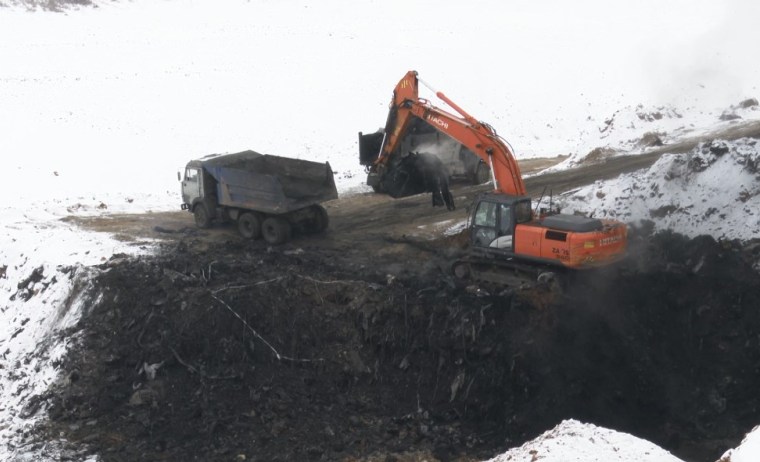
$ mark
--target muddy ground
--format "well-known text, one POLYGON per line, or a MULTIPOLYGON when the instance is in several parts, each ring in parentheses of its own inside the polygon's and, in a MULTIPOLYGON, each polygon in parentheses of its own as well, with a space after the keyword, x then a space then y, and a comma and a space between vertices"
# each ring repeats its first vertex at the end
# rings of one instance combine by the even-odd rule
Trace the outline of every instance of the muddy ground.
POLYGON ((117 256, 102 265, 92 296, 100 295, 70 333, 80 340, 59 365, 64 381, 28 403, 28 414, 47 406, 49 418, 29 441, 64 437, 71 443, 63 458, 98 453, 104 461, 181 460, 471 461, 485 459, 524 442, 569 417, 646 437, 687 461, 714 461, 760 421, 760 276, 750 268, 760 248, 704 237, 691 240, 672 233, 653 234, 647 227, 631 230, 631 259, 618 270, 587 274, 558 297, 544 292, 457 285, 448 275, 448 265, 460 248, 458 236, 442 237, 441 230, 465 218, 467 204, 478 187, 455 188, 458 210, 432 209, 427 195, 395 200, 375 195, 357 195, 327 204, 332 223, 322 236, 297 236, 291 243, 272 248, 260 241, 245 241, 226 225, 203 231, 193 228, 190 213, 152 214, 77 221, 80 225, 121 233, 121 238, 140 246, 160 238, 158 254, 136 258, 117 256))

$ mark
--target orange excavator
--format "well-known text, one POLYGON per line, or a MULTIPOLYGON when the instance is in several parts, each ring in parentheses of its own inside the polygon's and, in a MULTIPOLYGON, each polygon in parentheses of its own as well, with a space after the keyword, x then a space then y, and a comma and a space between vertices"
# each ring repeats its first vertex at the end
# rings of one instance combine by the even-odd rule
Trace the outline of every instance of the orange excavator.
MULTIPOLYGON (((423 125, 460 143, 463 149, 477 157, 476 170, 481 179, 483 172, 489 172, 493 190, 479 195, 471 206, 468 226, 470 250, 470 256, 458 261, 453 268, 456 276, 493 280, 489 273, 495 265, 538 274, 548 274, 557 269, 582 269, 603 267, 624 258, 627 240, 627 227, 623 222, 540 211, 533 208, 514 155, 507 142, 489 125, 474 118, 443 94, 420 79, 416 71, 409 71, 399 82, 394 91, 385 130, 376 134, 360 135, 360 159, 368 168, 368 184, 380 191, 395 188, 390 194, 395 197, 411 191, 419 193, 421 189, 433 192, 434 204, 445 204, 453 208, 452 196, 448 191, 448 173, 433 153, 421 159, 422 153, 401 152, 405 140, 423 125), (458 114, 445 111, 418 96, 420 82, 458 114), (406 186, 416 177, 424 180, 415 187, 406 186)), ((495 276, 494 282, 502 282, 502 276, 495 276)))

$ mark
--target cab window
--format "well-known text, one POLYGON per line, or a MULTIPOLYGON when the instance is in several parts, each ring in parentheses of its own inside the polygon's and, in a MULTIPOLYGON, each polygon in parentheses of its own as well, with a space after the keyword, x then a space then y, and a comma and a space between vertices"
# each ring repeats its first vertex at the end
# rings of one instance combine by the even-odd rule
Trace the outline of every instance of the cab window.
POLYGON ((197 181, 198 179, 198 170, 193 168, 189 168, 187 169, 186 170, 186 174, 185 179, 188 181, 197 181))
POLYGON ((474 221, 474 226, 496 227, 496 212, 497 204, 492 202, 481 202, 478 206, 475 216, 474 221))
POLYGON ((531 209, 530 202, 524 201, 525 202, 520 202, 515 205, 515 209, 516 219, 517 223, 523 223, 527 222, 531 220, 531 209))

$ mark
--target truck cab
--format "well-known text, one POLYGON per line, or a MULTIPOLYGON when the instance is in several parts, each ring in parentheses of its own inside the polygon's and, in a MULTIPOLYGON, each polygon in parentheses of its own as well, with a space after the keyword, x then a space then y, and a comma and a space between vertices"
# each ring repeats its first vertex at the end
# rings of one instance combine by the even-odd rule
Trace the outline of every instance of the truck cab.
POLYGON ((203 167, 200 161, 194 159, 186 165, 181 184, 182 203, 181 208, 192 212, 197 226, 201 228, 207 228, 211 221, 216 215, 216 185, 214 180, 203 167))
POLYGON ((182 185, 181 194, 182 192, 183 205, 192 204, 199 198, 203 197, 203 191, 201 178, 202 176, 202 170, 200 166, 194 167, 188 165, 185 169, 184 176, 182 180, 182 185))

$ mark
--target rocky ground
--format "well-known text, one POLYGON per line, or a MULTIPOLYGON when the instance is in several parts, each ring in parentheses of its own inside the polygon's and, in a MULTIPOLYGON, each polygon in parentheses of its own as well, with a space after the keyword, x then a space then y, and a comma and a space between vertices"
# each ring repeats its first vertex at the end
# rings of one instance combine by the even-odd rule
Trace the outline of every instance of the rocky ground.
POLYGON ((224 226, 200 233, 192 228, 189 214, 150 229, 165 238, 157 255, 130 258, 119 254, 101 266, 88 311, 69 335, 79 339, 59 365, 64 381, 28 403, 28 414, 46 406, 51 417, 27 438, 31 446, 62 435, 70 444, 63 459, 96 453, 106 461, 151 460, 207 460, 468 461, 485 459, 529 439, 568 417, 632 433, 657 443, 687 461, 714 461, 760 420, 760 336, 760 277, 750 267, 760 248, 703 237, 691 240, 674 233, 653 234, 647 227, 631 230, 631 258, 619 271, 588 274, 574 282, 561 298, 540 290, 516 291, 454 284, 446 269, 459 238, 422 239, 414 233, 463 213, 430 209, 427 196, 396 201, 369 196, 328 206, 334 223, 324 236, 302 237, 276 249, 241 238, 224 226), (393 227, 390 216, 388 209, 399 212, 393 227))

